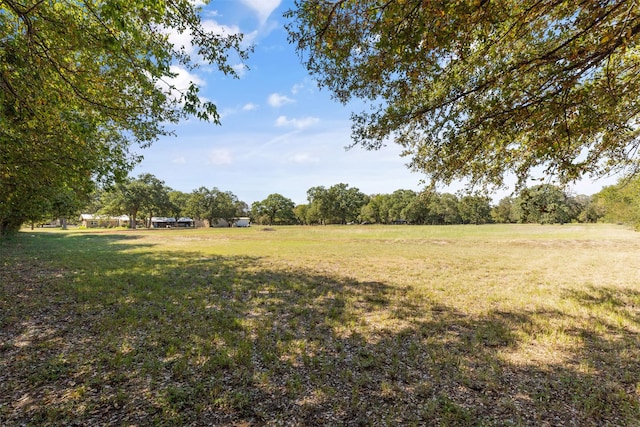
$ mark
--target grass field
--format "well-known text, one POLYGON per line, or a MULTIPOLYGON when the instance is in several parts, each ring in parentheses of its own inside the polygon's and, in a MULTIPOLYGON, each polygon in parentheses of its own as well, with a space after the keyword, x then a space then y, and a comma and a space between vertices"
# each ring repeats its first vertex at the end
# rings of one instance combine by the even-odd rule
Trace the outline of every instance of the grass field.
POLYGON ((0 425, 162 425, 251 425, 640 426, 640 234, 621 227, 602 225, 494 225, 490 226, 349 226, 117 231, 22 231, 18 236, 0 241, 0 425))

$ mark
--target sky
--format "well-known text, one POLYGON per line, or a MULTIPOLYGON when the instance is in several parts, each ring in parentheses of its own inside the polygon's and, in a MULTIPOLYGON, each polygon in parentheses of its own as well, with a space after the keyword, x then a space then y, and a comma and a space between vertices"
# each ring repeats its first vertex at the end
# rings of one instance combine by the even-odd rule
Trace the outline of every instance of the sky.
MULTIPOLYGON (((316 186, 330 187, 343 182, 367 194, 388 194, 400 189, 419 191, 424 188, 424 175, 409 170, 406 165, 409 159, 400 157, 400 147, 392 143, 377 151, 368 151, 359 147, 345 149, 352 143, 350 114, 361 110, 353 105, 345 106, 331 99, 329 91, 320 89, 304 67, 293 45, 288 43, 283 12, 294 7, 293 0, 212 0, 203 10, 203 23, 208 29, 230 33, 243 33, 247 44, 253 45, 253 52, 245 63, 230 55, 229 62, 238 71, 239 79, 226 76, 206 64, 191 72, 177 68, 176 87, 186 87, 190 80, 201 85, 201 97, 215 103, 221 116, 221 125, 191 119, 167 127, 177 135, 162 137, 150 147, 138 151, 144 158, 131 174, 151 173, 173 189, 189 193, 202 186, 231 192, 249 205, 274 193, 280 194, 298 204, 307 203, 307 190, 316 186)), ((592 194, 616 181, 611 179, 594 182, 586 179, 570 188, 576 194, 592 194)), ((189 36, 173 34, 171 40, 178 44, 185 43, 189 36)), ((438 191, 456 192, 464 187, 461 183, 438 191)), ((493 194, 494 201, 510 194, 510 189, 493 194)))

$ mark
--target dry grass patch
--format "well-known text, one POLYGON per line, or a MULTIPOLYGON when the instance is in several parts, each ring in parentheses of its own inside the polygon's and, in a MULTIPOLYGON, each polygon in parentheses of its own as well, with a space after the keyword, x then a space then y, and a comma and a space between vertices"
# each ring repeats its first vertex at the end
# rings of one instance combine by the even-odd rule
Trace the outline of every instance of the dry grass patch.
POLYGON ((274 227, 268 234, 260 229, 161 230, 129 232, 27 232, 0 244, 0 424, 165 425, 632 425, 640 424, 640 275, 636 260, 640 250, 639 234, 610 226, 346 227, 274 227))

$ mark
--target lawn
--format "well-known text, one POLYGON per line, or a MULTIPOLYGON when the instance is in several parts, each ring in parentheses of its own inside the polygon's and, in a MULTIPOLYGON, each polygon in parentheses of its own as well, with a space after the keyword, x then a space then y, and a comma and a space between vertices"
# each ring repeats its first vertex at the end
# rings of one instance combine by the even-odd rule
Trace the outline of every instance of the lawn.
POLYGON ((495 225, 487 226, 374 226, 266 227, 184 230, 94 231, 26 230, 0 242, 0 425, 160 425, 258 425, 619 426, 640 426, 640 233, 612 225, 495 225))

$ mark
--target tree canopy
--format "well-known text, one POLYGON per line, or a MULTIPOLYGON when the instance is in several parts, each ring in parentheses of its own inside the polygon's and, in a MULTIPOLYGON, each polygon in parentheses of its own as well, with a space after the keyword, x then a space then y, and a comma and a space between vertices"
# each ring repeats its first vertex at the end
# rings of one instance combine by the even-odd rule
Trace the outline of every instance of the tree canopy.
POLYGON ((85 193, 91 190, 92 182, 123 178, 139 159, 132 146, 145 147, 167 131, 165 125, 190 115, 218 123, 219 117, 214 104, 199 99, 197 84, 191 83, 186 87, 174 87, 171 79, 177 75, 176 66, 191 70, 202 61, 215 64, 222 73, 236 75, 227 60, 230 52, 235 52, 242 61, 247 53, 240 47, 242 35, 221 35, 206 30, 201 20, 198 7, 189 0, 152 1, 148 0, 88 0, 74 1, 4 0, 0 10, 0 231, 17 228, 32 209, 28 202, 53 193, 57 187, 85 193), (172 44, 168 35, 171 31, 190 35, 197 57, 190 57, 187 50, 172 44))
POLYGON ((184 211, 189 215, 201 220, 207 220, 210 226, 216 224, 218 220, 224 220, 230 224, 234 217, 242 215, 246 209, 246 203, 239 200, 235 194, 230 191, 222 191, 216 187, 209 189, 203 186, 192 192, 187 201, 184 211))
POLYGON ((638 160, 640 99, 640 5, 634 0, 590 0, 574 2, 549 0, 335 0, 298 0, 295 8, 287 12, 289 33, 310 73, 343 104, 357 98, 366 102, 368 109, 352 115, 352 143, 376 150, 392 140, 401 145, 412 169, 424 172, 432 181, 446 183, 463 178, 472 186, 504 186, 506 175, 515 175, 522 186, 533 174, 543 171, 565 184, 585 175, 600 176, 622 169, 635 170, 638 160))
POLYGON ((170 188, 166 186, 164 182, 151 174, 147 173, 139 175, 135 180, 130 178, 124 182, 118 183, 113 190, 103 194, 104 199, 102 211, 106 213, 118 215, 125 214, 130 217, 130 228, 137 228, 137 219, 139 214, 144 214, 147 220, 145 226, 149 227, 151 223, 151 218, 161 212, 165 212, 174 209, 169 199, 170 188))
POLYGON ((357 188, 344 183, 339 183, 327 188, 320 186, 313 187, 307 190, 307 198, 311 207, 309 212, 307 213, 310 217, 309 223, 316 221, 323 224, 332 223, 347 224, 345 223, 356 221, 360 214, 361 208, 369 202, 368 197, 357 188))
POLYGON ((296 216, 294 210, 295 204, 292 200, 277 193, 269 194, 266 199, 253 203, 251 209, 251 214, 256 222, 263 224, 273 225, 282 224, 292 224, 296 223, 296 216))

